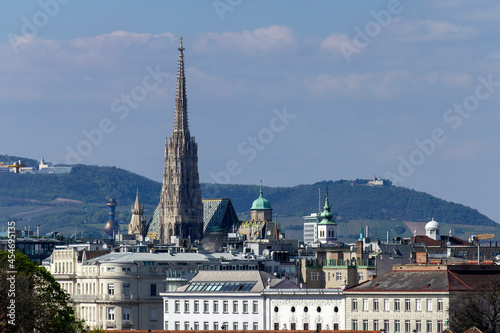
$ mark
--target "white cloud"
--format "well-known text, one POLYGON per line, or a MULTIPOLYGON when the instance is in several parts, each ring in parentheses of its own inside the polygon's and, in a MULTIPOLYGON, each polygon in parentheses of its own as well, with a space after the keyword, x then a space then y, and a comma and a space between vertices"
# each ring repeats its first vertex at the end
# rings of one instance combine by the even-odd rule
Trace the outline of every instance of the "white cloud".
POLYGON ((203 53, 212 52, 244 52, 251 55, 265 55, 269 53, 286 53, 295 50, 297 43, 292 30, 288 27, 284 26, 275 25, 269 27, 259 28, 252 31, 215 33, 211 32, 199 35, 194 48, 197 52, 203 53))
POLYGON ((476 28, 461 26, 449 22, 430 20, 399 20, 394 26, 391 33, 399 40, 406 42, 424 42, 435 41, 458 40, 467 39, 474 35, 476 28))

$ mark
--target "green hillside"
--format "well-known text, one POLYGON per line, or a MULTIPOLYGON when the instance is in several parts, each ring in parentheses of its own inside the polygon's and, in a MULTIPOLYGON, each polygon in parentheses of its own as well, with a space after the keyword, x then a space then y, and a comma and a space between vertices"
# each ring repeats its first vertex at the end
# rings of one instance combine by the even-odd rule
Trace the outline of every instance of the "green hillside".
MULTIPOLYGON (((158 203, 161 189, 160 183, 116 167, 104 167, 81 165, 75 165, 70 174, 57 175, 45 174, 15 174, 8 172, 0 172, 0 225, 10 220, 17 220, 19 227, 29 225, 33 227, 40 223, 42 232, 54 231, 72 232, 76 229, 85 232, 87 236, 99 236, 103 233, 100 225, 105 223, 107 216, 106 204, 109 198, 115 198, 119 204, 117 208, 117 220, 126 225, 130 219, 130 206, 135 198, 136 191, 139 190, 141 202, 145 204, 148 220, 158 203)), ((302 220, 302 216, 318 211, 318 189, 322 190, 320 203, 323 207, 326 188, 328 189, 331 206, 340 223, 361 220, 375 222, 374 227, 390 226, 403 235, 410 231, 401 229, 402 221, 426 222, 433 217, 442 223, 458 226, 463 224, 463 231, 475 226, 492 227, 498 226, 495 222, 471 208, 436 198, 428 194, 392 185, 387 180, 384 186, 366 186, 367 180, 340 181, 325 181, 310 185, 300 185, 292 187, 264 187, 264 195, 271 203, 275 213, 282 222, 282 227, 294 234, 300 234, 302 220)), ((258 197, 259 185, 201 184, 202 196, 206 198, 230 198, 237 212, 241 214, 248 214, 252 202, 258 197)), ((7 159, 0 155, 0 161, 7 162, 22 159, 27 165, 36 166, 38 161, 11 156, 7 159)), ((345 231, 353 235, 358 232, 354 229, 345 231)))

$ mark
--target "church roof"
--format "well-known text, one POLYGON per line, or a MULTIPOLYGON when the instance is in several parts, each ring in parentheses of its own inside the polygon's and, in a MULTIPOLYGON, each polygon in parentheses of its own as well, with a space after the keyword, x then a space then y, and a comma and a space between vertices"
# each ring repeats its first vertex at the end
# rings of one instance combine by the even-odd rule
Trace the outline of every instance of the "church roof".
POLYGON ((263 195, 262 184, 260 187, 260 193, 259 197, 255 200, 254 201, 252 205, 251 210, 268 210, 272 209, 272 208, 269 201, 263 197, 263 195))

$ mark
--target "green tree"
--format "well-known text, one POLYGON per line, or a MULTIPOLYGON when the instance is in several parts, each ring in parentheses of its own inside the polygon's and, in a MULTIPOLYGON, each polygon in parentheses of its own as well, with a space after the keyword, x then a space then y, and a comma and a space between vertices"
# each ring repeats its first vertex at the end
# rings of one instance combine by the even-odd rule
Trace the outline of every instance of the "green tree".
POLYGON ((12 253, 5 251, 0 251, 0 315, 0 331, 21 333, 26 332, 80 332, 83 328, 82 322, 77 319, 74 308, 70 305, 70 297, 60 286, 51 274, 43 267, 29 260, 27 256, 19 252, 12 253))
POLYGON ((484 286, 479 290, 468 292, 454 300, 454 305, 451 311, 451 315, 450 328, 455 332, 463 332, 474 326, 478 328, 484 333, 493 333, 500 332, 500 281, 496 280, 484 286))

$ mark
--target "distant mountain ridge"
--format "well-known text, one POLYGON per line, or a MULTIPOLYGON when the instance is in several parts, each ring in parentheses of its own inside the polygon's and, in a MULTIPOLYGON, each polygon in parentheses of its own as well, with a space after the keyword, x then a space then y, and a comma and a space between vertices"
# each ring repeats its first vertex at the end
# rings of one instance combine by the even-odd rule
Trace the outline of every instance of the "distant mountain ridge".
MULTIPOLYGON (((433 218, 442 223, 493 226, 498 226, 495 222, 474 209, 434 197, 426 193, 395 186, 386 181, 386 186, 366 186, 367 180, 352 180, 324 181, 309 185, 299 185, 291 187, 263 187, 264 195, 271 203, 275 214, 279 216, 302 216, 317 212, 322 208, 325 198, 325 190, 328 189, 331 207, 340 221, 352 219, 415 221, 425 222, 433 218), (322 192, 321 199, 318 198, 318 189, 322 192)), ((72 221, 88 219, 85 214, 98 214, 91 210, 98 209, 88 204, 93 204, 97 207, 103 207, 109 198, 115 198, 121 206, 123 220, 126 220, 129 209, 135 198, 136 191, 139 190, 141 203, 150 206, 149 215, 159 202, 161 183, 119 168, 82 165, 75 165, 70 174, 61 175, 15 174, 0 171, 0 207, 41 205, 72 204, 72 202, 54 201, 58 198, 82 201, 86 212, 65 213, 64 219, 72 221)), ((259 195, 259 185, 209 184, 201 184, 202 198, 231 198, 237 213, 248 213, 252 203, 259 195)), ((11 160, 26 159, 12 156, 11 160)), ((7 219, 7 216, 0 214, 0 219, 7 219)), ((35 164, 36 160, 30 160, 30 164, 35 164)), ((104 208, 100 215, 105 216, 104 208)))

